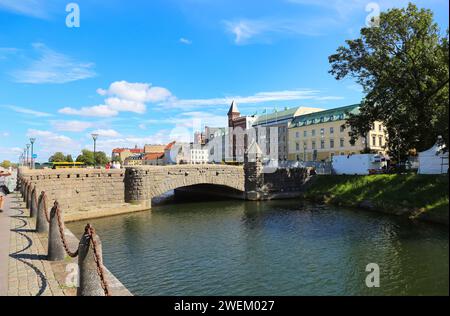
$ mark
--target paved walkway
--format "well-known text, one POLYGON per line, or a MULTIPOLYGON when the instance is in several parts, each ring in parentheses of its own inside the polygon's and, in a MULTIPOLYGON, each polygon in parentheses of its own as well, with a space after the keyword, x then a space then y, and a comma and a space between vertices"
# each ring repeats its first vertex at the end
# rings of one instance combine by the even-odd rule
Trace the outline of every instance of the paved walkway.
MULTIPOLYGON (((19 193, 13 193, 7 196, 3 207, 4 212, 0 214, 0 296, 76 296, 76 286, 66 286, 66 279, 72 274, 68 281, 73 281, 74 266, 77 266, 77 258, 67 257, 61 261, 51 262, 46 260, 48 240, 48 234, 39 234, 35 232, 35 219, 29 218, 29 212, 19 193)), ((118 279, 105 267, 104 269, 112 296, 127 296, 132 295, 118 279)), ((79 241, 66 227, 65 234, 69 249, 77 249, 79 241)))
POLYGON ((35 226, 35 221, 29 217, 29 211, 25 209, 25 204, 17 193, 13 193, 7 196, 4 208, 4 213, 0 213, 0 227, 1 231, 0 248, 1 267, 0 274, 0 288, 4 295, 15 296, 61 296, 69 294, 70 292, 64 291, 56 279, 50 262, 46 260, 47 246, 34 230, 35 226), (4 246, 9 244, 9 248, 4 246), (7 270, 7 278, 5 275, 7 270))

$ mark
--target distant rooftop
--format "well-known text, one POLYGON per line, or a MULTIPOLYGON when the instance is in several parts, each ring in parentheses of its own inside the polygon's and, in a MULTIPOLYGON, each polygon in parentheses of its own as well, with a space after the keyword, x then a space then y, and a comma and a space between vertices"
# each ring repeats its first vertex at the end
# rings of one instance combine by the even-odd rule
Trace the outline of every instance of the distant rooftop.
POLYGON ((256 119, 253 123, 253 126, 269 124, 274 123, 285 120, 288 120, 300 115, 317 112, 325 110, 320 108, 302 107, 294 107, 280 111, 269 113, 265 113, 258 115, 256 119))
POLYGON ((326 110, 318 112, 301 115, 296 117, 292 122, 291 127, 296 127, 315 124, 334 121, 345 120, 348 118, 349 114, 358 114, 359 110, 360 104, 355 104, 326 110))

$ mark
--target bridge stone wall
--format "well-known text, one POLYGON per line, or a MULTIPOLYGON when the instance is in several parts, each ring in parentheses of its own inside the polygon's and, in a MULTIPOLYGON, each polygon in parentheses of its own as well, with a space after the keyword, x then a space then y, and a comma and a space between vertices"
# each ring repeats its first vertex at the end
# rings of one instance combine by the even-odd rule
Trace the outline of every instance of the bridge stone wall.
POLYGON ((109 170, 91 169, 55 169, 33 170, 22 168, 19 171, 19 179, 29 180, 32 184, 36 186, 37 196, 43 191, 45 191, 50 201, 57 200, 65 213, 77 212, 81 210, 108 205, 123 203, 125 202, 125 197, 124 180, 125 170, 121 170, 113 169, 109 170))
POLYGON ((210 184, 226 186, 243 192, 245 191, 244 170, 242 166, 214 165, 175 165, 173 166, 145 166, 127 167, 125 179, 125 201, 131 203, 150 203, 151 198, 158 196, 164 193, 177 188, 200 184, 210 184))

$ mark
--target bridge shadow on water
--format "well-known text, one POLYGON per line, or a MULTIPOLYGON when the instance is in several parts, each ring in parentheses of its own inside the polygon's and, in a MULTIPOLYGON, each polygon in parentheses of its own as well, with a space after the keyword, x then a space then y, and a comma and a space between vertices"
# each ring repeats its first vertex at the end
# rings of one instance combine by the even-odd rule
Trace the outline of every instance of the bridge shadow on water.
POLYGON ((229 187, 219 185, 201 184, 197 185, 187 186, 171 190, 163 194, 152 199, 152 206, 156 206, 172 204, 198 203, 203 202, 226 201, 231 199, 236 200, 244 200, 244 193, 229 187))

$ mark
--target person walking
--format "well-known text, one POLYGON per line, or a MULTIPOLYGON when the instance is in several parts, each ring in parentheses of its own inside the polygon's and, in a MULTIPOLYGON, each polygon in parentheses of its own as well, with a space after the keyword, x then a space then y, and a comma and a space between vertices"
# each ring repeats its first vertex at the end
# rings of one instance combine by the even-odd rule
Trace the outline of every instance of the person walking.
POLYGON ((3 212, 3 205, 6 195, 10 193, 8 188, 5 184, 5 179, 11 175, 11 173, 0 170, 0 212, 3 212))

